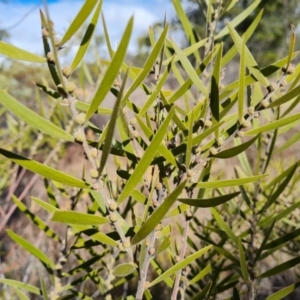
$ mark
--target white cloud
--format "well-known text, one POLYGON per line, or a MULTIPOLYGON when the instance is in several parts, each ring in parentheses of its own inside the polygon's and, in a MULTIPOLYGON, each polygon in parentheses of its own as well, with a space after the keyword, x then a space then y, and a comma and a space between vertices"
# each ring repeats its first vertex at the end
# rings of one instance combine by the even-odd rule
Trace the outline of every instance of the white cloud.
MULTIPOLYGON (((158 21, 163 20, 166 11, 169 16, 174 14, 172 6, 169 0, 117 0, 119 1, 104 0, 102 10, 104 14, 111 39, 113 48, 116 47, 120 39, 130 17, 134 14, 134 27, 130 45, 129 51, 134 52, 137 50, 136 45, 137 38, 142 34, 147 33, 149 26, 158 21)), ((0 11, 2 12, 0 22, 0 28, 8 28, 19 20, 30 11, 34 9, 19 25, 9 31, 10 36, 9 43, 37 54, 43 54, 40 23, 39 7, 32 4, 24 4, 14 1, 9 1, 5 4, 0 1, 0 11)), ((61 37, 81 7, 83 1, 64 0, 49 4, 50 16, 55 25, 56 33, 61 37)), ((101 21, 98 24, 98 33, 103 34, 101 21)))

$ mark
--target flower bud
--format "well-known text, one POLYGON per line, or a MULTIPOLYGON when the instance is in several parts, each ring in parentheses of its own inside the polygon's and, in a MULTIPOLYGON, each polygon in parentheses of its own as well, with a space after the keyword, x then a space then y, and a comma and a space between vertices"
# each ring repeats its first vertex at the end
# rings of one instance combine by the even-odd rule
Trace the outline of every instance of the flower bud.
POLYGON ((84 124, 86 116, 86 115, 85 113, 81 113, 77 115, 75 119, 76 123, 79 125, 80 125, 84 124))
POLYGON ((81 131, 76 131, 73 136, 74 136, 75 140, 78 142, 82 143, 84 141, 85 137, 83 132, 81 131))
POLYGON ((96 158, 98 154, 98 150, 96 148, 92 148, 91 150, 90 148, 90 155, 94 158, 96 158))
POLYGON ((64 106, 69 106, 69 102, 68 98, 63 98, 61 102, 61 105, 64 106))
POLYGON ((132 135, 134 138, 138 138, 140 136, 138 131, 136 130, 135 129, 132 133, 132 135))
POLYGON ((211 127, 212 125, 212 121, 208 120, 207 119, 204 123, 205 127, 211 127))
POLYGON ((161 190, 163 187, 162 183, 159 182, 156 184, 156 188, 157 190, 161 190))
POLYGON ((112 202, 111 200, 109 204, 109 208, 111 211, 115 211, 116 210, 118 206, 116 202, 112 200, 112 202))
POLYGON ((295 65, 293 64, 289 64, 288 69, 287 66, 282 67, 282 71, 287 74, 289 75, 294 73, 295 69, 295 65))
POLYGON ((47 58, 48 62, 55 63, 55 58, 53 52, 48 52, 47 54, 47 58))
POLYGON ((253 106, 249 106, 251 107, 248 107, 248 111, 249 115, 253 115, 255 112, 255 108, 253 106))
POLYGON ((247 128, 251 127, 251 123, 248 121, 244 119, 240 122, 242 123, 240 124, 242 128, 247 128))
POLYGON ((224 143, 224 141, 222 137, 218 137, 220 138, 217 138, 217 144, 219 147, 223 145, 224 143))
POLYGON ((258 118, 260 115, 260 113, 259 112, 255 112, 253 115, 254 118, 258 118))
POLYGON ((67 78, 71 75, 72 71, 72 69, 68 66, 64 67, 62 70, 62 74, 67 78))
POLYGON ((109 217, 111 221, 112 222, 116 222, 118 220, 118 216, 114 213, 110 213, 109 217))
POLYGON ((49 37, 49 33, 47 29, 45 28, 43 28, 42 31, 42 36, 45 38, 49 37))
POLYGON ((268 87, 267 85, 267 89, 269 93, 270 93, 274 91, 275 91, 275 87, 273 83, 271 83, 268 87))
POLYGON ((243 131, 239 131, 236 133, 236 137, 243 137, 244 136, 244 132, 243 131))
POLYGON ((136 125, 137 124, 137 120, 134 118, 132 118, 129 122, 130 125, 136 125))
POLYGON ((211 149, 209 150, 211 155, 215 155, 219 152, 218 151, 216 148, 212 147, 213 148, 209 148, 211 149))
POLYGON ((263 108, 266 108, 269 104, 269 102, 268 101, 264 99, 264 101, 263 99, 260 103, 263 108))
POLYGON ((71 95, 76 89, 76 85, 72 82, 68 82, 66 85, 67 92, 68 91, 71 95))
POLYGON ((95 179, 96 178, 100 177, 99 176, 99 172, 95 169, 91 169, 89 172, 90 176, 95 179))

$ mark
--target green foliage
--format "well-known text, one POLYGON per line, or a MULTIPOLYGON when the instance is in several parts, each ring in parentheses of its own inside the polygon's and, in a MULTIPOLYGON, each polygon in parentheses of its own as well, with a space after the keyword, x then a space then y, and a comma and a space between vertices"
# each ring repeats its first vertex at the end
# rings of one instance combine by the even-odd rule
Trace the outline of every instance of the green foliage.
MULTIPOLYGON (((24 230, 17 233, 10 229, 6 231, 9 238, 41 263, 40 280, 31 284, 17 280, 10 274, 0 280, 3 290, 1 296, 18 297, 25 300, 41 294, 44 299, 177 299, 179 292, 184 299, 253 299, 260 296, 266 279, 272 285, 272 276, 294 271, 298 278, 300 236, 298 211, 300 206, 298 161, 292 146, 300 140, 298 132, 289 141, 282 143, 283 136, 289 136, 289 130, 299 125, 299 114, 296 110, 299 100, 300 67, 291 63, 295 57, 295 33, 293 29, 285 57, 262 69, 247 44, 263 13, 258 14, 243 36, 235 28, 260 5, 260 1, 255 1, 218 32, 210 31, 202 40, 197 36, 179 1, 172 1, 190 45, 184 50, 168 35, 169 25, 165 24, 162 30, 149 29, 149 42, 152 48, 142 68, 129 66, 125 61, 134 21, 133 16, 128 22, 117 49, 112 48, 104 17, 102 23, 110 60, 95 59, 95 67, 86 65, 84 61, 100 16, 102 1, 86 1, 60 41, 56 40, 54 29, 47 12, 41 15, 45 59, 4 43, 0 44, 0 53, 12 59, 43 63, 48 69, 48 76, 36 76, 34 104, 24 105, 21 93, 16 93, 10 85, 0 87, 2 133, 0 190, 8 190, 8 198, 32 223, 49 249, 24 230), (70 67, 62 67, 59 62, 61 46, 68 47, 68 41, 80 30, 85 32, 70 67), (16 188, 25 169, 35 174, 29 183, 36 186, 31 192, 31 202, 22 202, 27 192, 16 196, 16 188), (240 65, 235 71, 239 79, 224 86, 225 67, 239 53, 240 65), (75 144, 84 160, 76 162, 78 173, 73 175, 59 160, 64 157, 72 158, 75 144), (111 117, 102 128, 94 122, 98 115, 111 117), (172 76, 178 83, 177 89, 171 91, 165 87, 172 76), (231 38, 233 46, 228 50, 220 40, 225 37, 231 38), (105 100, 110 92, 114 97, 114 103, 108 108, 105 100), (134 101, 133 96, 139 91, 145 100, 134 101), (156 296, 162 285, 167 294, 156 296), (41 176, 45 182, 35 182, 41 176)), ((294 292, 299 287, 299 279, 277 290, 268 290, 267 299, 280 299, 294 292)), ((216 1, 205 1, 207 8, 207 27, 214 25, 214 12, 222 10, 216 1)), ((226 1, 222 14, 233 11, 237 1, 226 1)), ((7 211, 1 210, 5 220, 0 226, 1 232, 10 216, 7 211)))

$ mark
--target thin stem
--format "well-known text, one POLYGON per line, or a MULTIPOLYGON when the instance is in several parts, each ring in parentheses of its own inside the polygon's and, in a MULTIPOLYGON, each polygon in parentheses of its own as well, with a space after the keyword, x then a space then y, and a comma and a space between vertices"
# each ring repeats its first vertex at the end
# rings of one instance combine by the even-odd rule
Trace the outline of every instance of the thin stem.
POLYGON ((153 249, 155 241, 155 230, 150 233, 148 247, 147 245, 146 253, 142 268, 140 272, 140 276, 139 280, 138 285, 136 296, 136 300, 142 300, 143 298, 144 291, 146 287, 146 283, 149 266, 152 258, 151 249, 153 249))
MULTIPOLYGON (((182 238, 182 246, 179 258, 179 261, 182 261, 184 258, 186 253, 187 247, 188 232, 189 230, 190 220, 186 220, 184 228, 184 230, 182 238)), ((176 300, 177 298, 177 293, 178 295, 180 281, 182 270, 180 270, 176 273, 176 277, 175 282, 173 287, 173 291, 171 296, 171 300, 176 300)))

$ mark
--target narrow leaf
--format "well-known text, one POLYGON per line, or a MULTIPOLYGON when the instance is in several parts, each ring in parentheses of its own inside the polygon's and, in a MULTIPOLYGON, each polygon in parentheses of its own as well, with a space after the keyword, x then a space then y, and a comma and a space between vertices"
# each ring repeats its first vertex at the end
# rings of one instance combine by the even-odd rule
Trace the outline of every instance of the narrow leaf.
POLYGON ((30 242, 29 242, 13 232, 11 230, 7 229, 6 231, 9 236, 20 246, 30 253, 38 259, 43 263, 49 266, 53 269, 55 268, 55 266, 54 262, 52 262, 50 258, 37 248, 30 242))
POLYGON ((59 209, 52 205, 40 199, 35 197, 31 197, 32 200, 37 203, 37 204, 48 212, 51 213, 55 211, 58 211, 59 209))
POLYGON ((200 280, 204 277, 209 273, 212 272, 212 269, 210 264, 208 264, 204 269, 199 272, 196 276, 189 281, 188 285, 190 285, 194 284, 200 280))
MULTIPOLYGON (((214 125, 218 123, 220 119, 219 112, 219 103, 220 83, 220 77, 221 65, 223 49, 223 43, 221 43, 221 45, 218 50, 217 55, 214 66, 213 73, 211 81, 210 102, 210 107, 212 116, 212 120, 214 125)), ((218 130, 216 136, 217 138, 218 136, 218 130)))
MULTIPOLYGON (((245 19, 254 11, 261 1, 262 0, 256 0, 248 7, 241 12, 243 13, 241 13, 230 22, 230 24, 232 27, 233 28, 240 24, 244 19, 245 19)), ((224 27, 215 37, 215 39, 218 39, 228 34, 229 32, 228 27, 224 27)))
MULTIPOLYGON (((188 56, 198 51, 198 49, 204 46, 207 42, 207 38, 204 39, 198 42, 183 50, 184 54, 187 56, 188 56)), ((170 60, 174 60, 174 62, 176 62, 180 59, 179 58, 176 54, 174 56, 169 58, 164 61, 163 60, 163 65, 167 65, 172 61, 170 60)))
MULTIPOLYGON (((251 24, 244 33, 243 36, 245 39, 245 43, 248 41, 255 31, 262 17, 263 13, 263 8, 257 15, 251 24)), ((224 67, 227 63, 231 61, 238 52, 238 51, 235 45, 233 45, 226 53, 223 58, 222 61, 222 67, 224 67)))
POLYGON ((155 256, 164 251, 171 245, 171 241, 170 236, 167 236, 163 241, 157 248, 154 255, 155 255, 155 256))
POLYGON ((159 95, 166 80, 169 74, 171 68, 172 62, 171 60, 170 64, 165 70, 163 74, 159 80, 156 87, 155 88, 152 92, 148 99, 138 114, 138 116, 142 117, 149 109, 154 101, 156 100, 158 95, 159 95))
POLYGON ((131 243, 133 245, 138 243, 148 236, 161 221, 175 202, 180 194, 184 188, 186 184, 186 181, 184 181, 169 195, 164 200, 162 204, 157 208, 147 220, 141 227, 132 240, 131 243))
MULTIPOLYGON (((173 0, 172 1, 173 5, 176 11, 176 14, 180 21, 186 35, 188 41, 190 45, 194 45, 196 42, 193 28, 181 4, 181 1, 173 0)), ((199 60, 200 62, 200 56, 198 52, 195 52, 194 54, 198 62, 199 60)))
POLYGON ((39 56, 32 53, 26 51, 10 44, 8 44, 2 41, 0 41, 0 55, 3 55, 12 59, 17 60, 32 62, 40 63, 44 63, 47 61, 45 57, 39 56))
POLYGON ((168 24, 164 29, 161 35, 150 54, 149 55, 143 67, 140 72, 127 91, 122 100, 123 104, 129 97, 132 93, 143 81, 149 74, 149 73, 156 62, 158 56, 164 44, 165 40, 169 28, 168 24))
POLYGON ((14 289, 20 300, 30 300, 25 294, 18 289, 16 288, 14 288, 14 289))
POLYGON ((232 186, 241 185, 257 181, 269 175, 267 174, 261 174, 263 175, 251 176, 253 177, 242 178, 230 180, 211 181, 209 182, 200 182, 196 183, 196 186, 200 188, 215 188, 228 187, 232 186))
POLYGON ((204 208, 217 206, 227 202, 228 201, 234 198, 240 194, 240 192, 236 192, 234 193, 225 195, 217 197, 206 199, 199 199, 179 198, 178 201, 195 207, 200 207, 204 208))
POLYGON ((0 154, 4 156, 19 165, 31 171, 44 177, 49 179, 54 180, 63 184, 80 188, 88 188, 89 186, 88 184, 83 181, 57 170, 40 163, 33 160, 31 160, 8 151, 4 149, 0 148, 0 154))
POLYGON ((290 41, 288 57, 287 63, 286 70, 288 70, 288 68, 292 59, 292 55, 294 51, 296 37, 295 36, 295 29, 294 25, 291 25, 292 33, 290 41))
POLYGON ((76 33, 86 20, 94 8, 98 0, 86 0, 85 2, 67 30, 64 35, 60 42, 60 46, 64 45, 67 41, 71 39, 72 36, 76 33))
POLYGON ((112 86, 115 79, 119 72, 126 54, 126 52, 129 42, 132 30, 133 24, 133 17, 131 17, 128 23, 117 50, 108 68, 107 69, 105 74, 96 92, 92 101, 89 109, 86 115, 86 120, 89 120, 98 108, 102 102, 112 86))
POLYGON ((127 71, 124 79, 114 106, 113 112, 107 128, 107 133, 102 151, 101 159, 100 161, 99 174, 101 175, 103 170, 105 166, 110 152, 113 139, 114 135, 114 133, 117 121, 120 110, 120 106, 122 97, 126 84, 128 75, 128 71, 127 71))
MULTIPOLYGON (((248 48, 247 48, 245 44, 245 63, 248 69, 261 84, 266 87, 269 85, 268 81, 264 76, 259 69, 255 60, 248 48)), ((241 54, 242 49, 242 45, 243 43, 241 38, 236 31, 229 22, 227 25, 229 29, 232 38, 240 54, 241 54)))
POLYGON ((134 265, 130 263, 122 263, 124 264, 120 264, 114 268, 113 273, 116 277, 125 277, 129 275, 135 271, 136 269, 134 265))
POLYGON ((215 218, 220 228, 221 229, 225 232, 230 239, 237 245, 238 245, 238 239, 237 237, 230 228, 217 211, 213 208, 211 208, 211 211, 215 218))
POLYGON ((122 203, 135 187, 140 180, 144 175, 152 160, 155 156, 164 137, 167 131, 169 125, 173 117, 175 108, 173 107, 170 111, 168 115, 162 124, 142 157, 133 173, 130 177, 125 186, 118 199, 118 204, 122 203))
POLYGON ((55 211, 52 216, 51 221, 55 222, 59 222, 68 224, 81 225, 99 225, 109 223, 109 221, 107 218, 100 216, 89 214, 72 211, 66 211, 58 210, 60 211, 55 211))
POLYGON ((283 272, 289 269, 294 267, 300 263, 300 257, 296 257, 277 266, 265 272, 260 275, 260 278, 265 278, 273 276, 283 272))
MULTIPOLYGON (((158 152, 170 163, 176 167, 177 167, 176 159, 175 158, 172 153, 164 144, 165 143, 161 143, 159 146, 158 152)), ((152 137, 153 133, 144 123, 137 114, 136 117, 136 118, 143 132, 149 140, 152 137)))
POLYGON ((246 284, 249 284, 249 276, 248 269, 245 257, 244 248, 243 250, 243 245, 240 238, 239 237, 238 242, 240 257, 240 265, 243 277, 246 284))
POLYGON ((297 282, 282 289, 267 297, 266 300, 279 300, 284 298, 291 293, 297 289, 300 285, 300 281, 297 282))
POLYGON ((155 280, 151 282, 150 287, 151 287, 165 279, 169 277, 178 271, 184 268, 188 265, 195 261, 195 260, 203 255, 209 251, 212 247, 211 245, 208 246, 190 255, 181 261, 177 263, 162 274, 155 279, 155 280))
POLYGON ((273 102, 269 104, 267 108, 271 108, 279 106, 286 103, 287 102, 293 99, 298 96, 299 96, 300 92, 300 85, 299 85, 287 93, 284 93, 284 95, 280 97, 276 100, 273 102))
POLYGON ((58 235, 47 225, 45 223, 43 220, 29 210, 15 195, 12 195, 12 198, 15 203, 20 210, 21 211, 36 225, 37 225, 39 229, 43 231, 50 237, 54 240, 61 242, 61 241, 58 235))
POLYGON ((245 94, 245 49, 245 39, 243 36, 242 43, 240 58, 240 64, 239 79, 238 98, 238 111, 240 125, 242 123, 244 114, 244 104, 245 98, 244 100, 245 94))
POLYGON ((40 289, 36 288, 36 287, 26 283, 21 282, 14 280, 2 278, 0 278, 0 283, 6 284, 18 288, 25 290, 31 293, 38 294, 36 295, 41 295, 41 293, 40 289))
POLYGON ((245 132, 245 135, 249 135, 258 134, 262 132, 267 132, 281 127, 292 123, 295 122, 300 121, 300 113, 293 115, 288 117, 277 120, 264 125, 257 128, 252 129, 245 132))
POLYGON ((241 153, 247 149, 257 140, 260 135, 261 134, 259 134, 252 139, 242 144, 231 148, 227 150, 220 151, 220 152, 214 155, 214 157, 222 159, 225 159, 233 157, 241 153))
POLYGON ((269 249, 274 248, 287 242, 294 239, 300 235, 300 228, 299 228, 295 230, 282 236, 275 240, 267 244, 264 248, 264 250, 265 250, 269 249))
POLYGON ((62 129, 25 106, 18 101, 2 90, 0 90, 0 103, 3 105, 26 123, 36 129, 55 138, 64 140, 69 141, 74 141, 74 137, 62 129))
POLYGON ((87 28, 78 50, 75 56, 71 65, 71 70, 74 71, 81 61, 85 55, 86 52, 89 46, 91 40, 95 31, 98 20, 98 19, 102 4, 102 0, 100 0, 100 1, 96 9, 92 19, 90 23, 87 28))
POLYGON ((294 175, 294 174, 298 167, 298 164, 296 164, 287 175, 283 182, 279 185, 277 189, 268 197, 268 199, 259 213, 261 213, 261 214, 273 204, 283 192, 284 190, 288 185, 294 175))
POLYGON ((208 96, 208 93, 206 88, 200 79, 196 72, 194 68, 184 53, 177 45, 172 39, 171 41, 172 45, 184 69, 189 77, 199 90, 200 91, 205 95, 203 96, 208 96))

